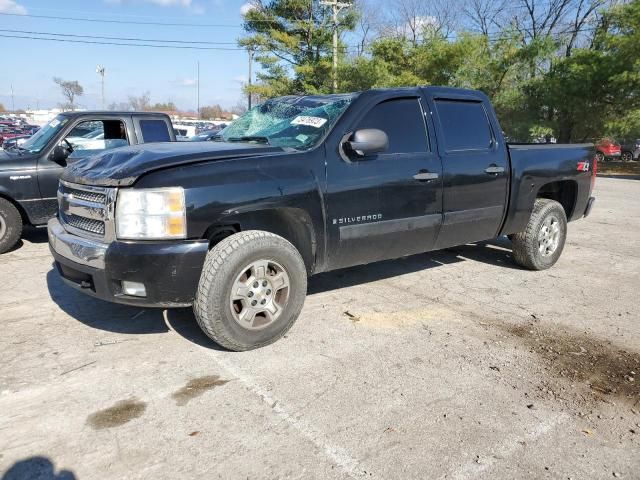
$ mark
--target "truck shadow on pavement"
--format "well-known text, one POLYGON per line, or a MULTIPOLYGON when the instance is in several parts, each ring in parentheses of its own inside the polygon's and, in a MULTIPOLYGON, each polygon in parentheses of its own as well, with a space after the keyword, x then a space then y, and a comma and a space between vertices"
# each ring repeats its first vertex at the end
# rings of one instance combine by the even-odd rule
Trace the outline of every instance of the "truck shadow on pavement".
POLYGON ((1 480, 23 480, 27 479, 50 480, 76 480, 76 476, 72 471, 66 470, 60 470, 57 474, 53 463, 49 458, 42 456, 34 456, 16 462, 9 468, 6 471, 1 478, 1 480))
MULTIPOLYGON (((142 334, 163 334, 172 330, 192 343, 211 349, 222 349, 203 333, 197 324, 190 308, 162 309, 132 307, 109 303, 83 294, 64 284, 56 270, 52 269, 46 274, 47 285, 52 300, 69 316, 90 327, 108 332, 133 335, 142 334)), ((511 244, 505 237, 488 242, 482 242, 454 247, 449 249, 422 254, 319 274, 309 279, 308 296, 352 286, 359 285, 469 260, 506 268, 520 269, 511 259, 511 244)))
POLYGON ((25 226, 22 235, 22 237, 7 253, 13 252, 23 247, 26 242, 36 244, 48 243, 48 234, 46 228, 38 227, 25 226))

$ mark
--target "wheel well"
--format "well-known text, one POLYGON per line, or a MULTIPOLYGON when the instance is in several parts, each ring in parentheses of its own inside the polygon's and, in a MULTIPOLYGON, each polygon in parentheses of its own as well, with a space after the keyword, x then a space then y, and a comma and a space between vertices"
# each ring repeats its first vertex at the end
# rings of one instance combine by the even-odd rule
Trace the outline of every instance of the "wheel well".
POLYGON ((560 203, 564 208, 567 219, 570 219, 574 210, 577 198, 577 182, 570 180, 566 180, 549 183, 541 187, 537 194, 536 198, 544 198, 554 200, 560 203))
POLYGON ((30 225, 30 221, 26 212, 22 206, 16 201, 12 198, 3 193, 0 192, 0 198, 6 200, 16 207, 21 217, 22 221, 24 225, 30 225))
POLYGON ((225 218, 225 222, 211 225, 205 233, 204 238, 209 239, 209 248, 213 248, 218 243, 227 237, 241 231, 254 230, 261 230, 276 234, 284 238, 294 245, 301 255, 309 272, 313 271, 315 263, 316 245, 315 235, 310 217, 305 211, 293 208, 278 208, 244 213, 225 218))

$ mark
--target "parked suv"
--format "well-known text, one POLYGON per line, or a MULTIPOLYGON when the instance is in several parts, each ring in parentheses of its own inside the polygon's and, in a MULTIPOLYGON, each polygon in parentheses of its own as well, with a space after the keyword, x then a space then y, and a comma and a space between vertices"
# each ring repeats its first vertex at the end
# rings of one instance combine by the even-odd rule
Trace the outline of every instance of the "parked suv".
POLYGON ((621 159, 624 161, 632 161, 637 160, 640 156, 640 138, 636 139, 629 139, 621 141, 621 159))

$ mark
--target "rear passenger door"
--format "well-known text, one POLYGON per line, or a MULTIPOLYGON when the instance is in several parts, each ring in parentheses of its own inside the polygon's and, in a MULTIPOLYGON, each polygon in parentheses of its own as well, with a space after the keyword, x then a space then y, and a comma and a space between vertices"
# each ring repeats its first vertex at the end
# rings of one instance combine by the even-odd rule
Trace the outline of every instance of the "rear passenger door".
POLYGON ((389 147, 385 152, 367 157, 341 158, 337 155, 327 160, 327 206, 330 268, 339 268, 426 251, 433 247, 442 218, 441 201, 441 166, 439 157, 431 150, 422 100, 417 97, 402 97, 381 101, 362 113, 347 128, 348 133, 363 129, 380 129, 389 137, 389 147))
POLYGON ((498 126, 492 123, 493 113, 488 110, 482 98, 464 97, 458 98, 430 98, 437 127, 438 150, 443 164, 443 224, 436 243, 436 248, 443 248, 470 242, 495 238, 502 223, 507 201, 509 170, 509 163, 505 146, 500 144, 502 136, 496 133, 498 126))

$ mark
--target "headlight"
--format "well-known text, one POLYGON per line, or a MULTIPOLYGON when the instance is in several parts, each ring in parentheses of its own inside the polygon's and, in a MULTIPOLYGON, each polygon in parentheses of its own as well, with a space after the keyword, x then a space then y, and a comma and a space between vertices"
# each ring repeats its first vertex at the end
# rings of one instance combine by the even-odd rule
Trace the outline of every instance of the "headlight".
POLYGON ((186 221, 184 191, 180 186, 170 188, 146 189, 123 189, 119 191, 116 206, 116 234, 119 239, 175 239, 186 238, 186 221))

